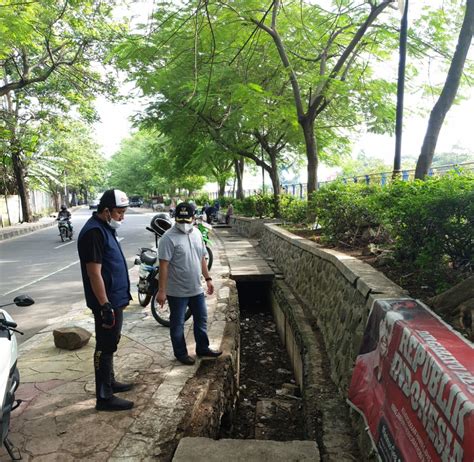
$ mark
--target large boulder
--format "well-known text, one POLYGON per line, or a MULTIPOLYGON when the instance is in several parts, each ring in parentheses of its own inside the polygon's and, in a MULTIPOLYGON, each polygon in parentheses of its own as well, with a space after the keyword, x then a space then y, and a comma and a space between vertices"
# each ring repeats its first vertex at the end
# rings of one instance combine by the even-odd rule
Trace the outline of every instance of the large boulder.
POLYGON ((55 329, 53 332, 55 346, 62 349, 71 350, 79 349, 87 344, 92 334, 90 332, 83 328, 75 326, 67 327, 55 329))

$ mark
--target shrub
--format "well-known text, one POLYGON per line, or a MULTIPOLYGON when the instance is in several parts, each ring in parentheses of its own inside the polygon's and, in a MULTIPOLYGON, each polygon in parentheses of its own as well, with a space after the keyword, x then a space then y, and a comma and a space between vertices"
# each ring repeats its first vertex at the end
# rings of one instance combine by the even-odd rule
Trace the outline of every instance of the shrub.
POLYGON ((210 203, 209 194, 205 193, 202 193, 193 198, 198 205, 202 206, 206 203, 210 203))
POLYGON ((303 200, 291 195, 284 194, 280 196, 280 215, 283 220, 293 223, 298 224, 302 224, 306 223, 307 215, 307 202, 303 200))
POLYGON ((322 188, 312 195, 308 207, 308 213, 316 217, 317 226, 322 228, 323 239, 331 243, 340 242, 353 244, 362 238, 362 233, 369 228, 379 228, 382 221, 379 210, 375 205, 375 197, 380 190, 380 186, 354 183, 346 184, 339 182, 334 182, 322 188))
POLYGON ((403 261, 410 262, 428 274, 434 282, 440 278, 439 272, 448 266, 472 269, 474 256, 474 175, 459 176, 454 174, 422 181, 409 182, 395 182, 385 189, 378 197, 379 205, 384 211, 386 225, 394 238, 398 258, 403 261))
POLYGON ((257 195, 247 197, 242 200, 236 200, 234 208, 236 214, 238 214, 249 217, 257 217, 261 218, 266 217, 275 218, 275 213, 276 205, 274 197, 270 195, 257 194, 257 195))

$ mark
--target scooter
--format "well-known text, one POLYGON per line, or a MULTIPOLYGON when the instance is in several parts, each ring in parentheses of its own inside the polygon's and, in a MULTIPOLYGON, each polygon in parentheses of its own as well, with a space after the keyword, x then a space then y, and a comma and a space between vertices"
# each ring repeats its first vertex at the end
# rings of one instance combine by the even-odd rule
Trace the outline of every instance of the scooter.
POLYGON ((73 234, 73 230, 72 225, 71 225, 69 220, 65 219, 58 219, 58 226, 59 234, 61 238, 62 243, 63 242, 67 239, 72 240, 73 234))
POLYGON ((18 449, 13 446, 8 437, 10 418, 11 411, 15 409, 21 404, 21 400, 15 400, 15 393, 18 388, 20 381, 20 375, 17 367, 18 349, 15 333, 22 335, 24 334, 16 329, 17 325, 9 314, 1 308, 14 304, 21 307, 33 305, 34 300, 25 294, 15 297, 12 303, 8 303, 0 306, 0 396, 2 403, 0 418, 0 430, 1 440, 12 460, 21 460, 21 455, 18 449))

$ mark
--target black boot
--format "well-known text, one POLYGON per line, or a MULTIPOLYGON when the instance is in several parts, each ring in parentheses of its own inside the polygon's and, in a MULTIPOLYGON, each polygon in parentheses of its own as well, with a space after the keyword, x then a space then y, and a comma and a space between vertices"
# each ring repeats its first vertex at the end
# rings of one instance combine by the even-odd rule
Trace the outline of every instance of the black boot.
POLYGON ((122 383, 115 380, 115 376, 113 364, 113 357, 112 359, 111 380, 111 385, 113 393, 119 393, 128 391, 132 389, 134 385, 133 383, 122 383))
POLYGON ((96 388, 96 395, 97 399, 107 399, 112 397, 113 393, 111 382, 112 369, 113 365, 113 353, 107 353, 102 351, 96 350, 94 354, 94 364, 96 388))
POLYGON ((107 353, 100 351, 95 351, 94 358, 94 364, 96 384, 96 395, 97 399, 96 404, 96 410, 103 411, 118 411, 131 409, 134 403, 130 401, 113 396, 112 376, 113 378, 113 353, 107 353))
POLYGON ((96 410, 101 411, 117 411, 128 410, 132 408, 134 404, 134 402, 117 397, 112 395, 109 399, 97 399, 96 406, 96 410))

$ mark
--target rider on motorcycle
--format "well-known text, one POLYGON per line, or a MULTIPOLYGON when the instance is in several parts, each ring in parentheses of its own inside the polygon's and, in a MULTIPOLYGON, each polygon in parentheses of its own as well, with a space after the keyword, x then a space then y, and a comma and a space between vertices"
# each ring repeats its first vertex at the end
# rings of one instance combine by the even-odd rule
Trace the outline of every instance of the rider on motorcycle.
POLYGON ((61 205, 60 210, 58 213, 57 221, 64 220, 66 220, 68 225, 69 231, 72 232, 72 225, 70 221, 71 219, 71 214, 66 205, 62 204, 64 205, 61 205))

